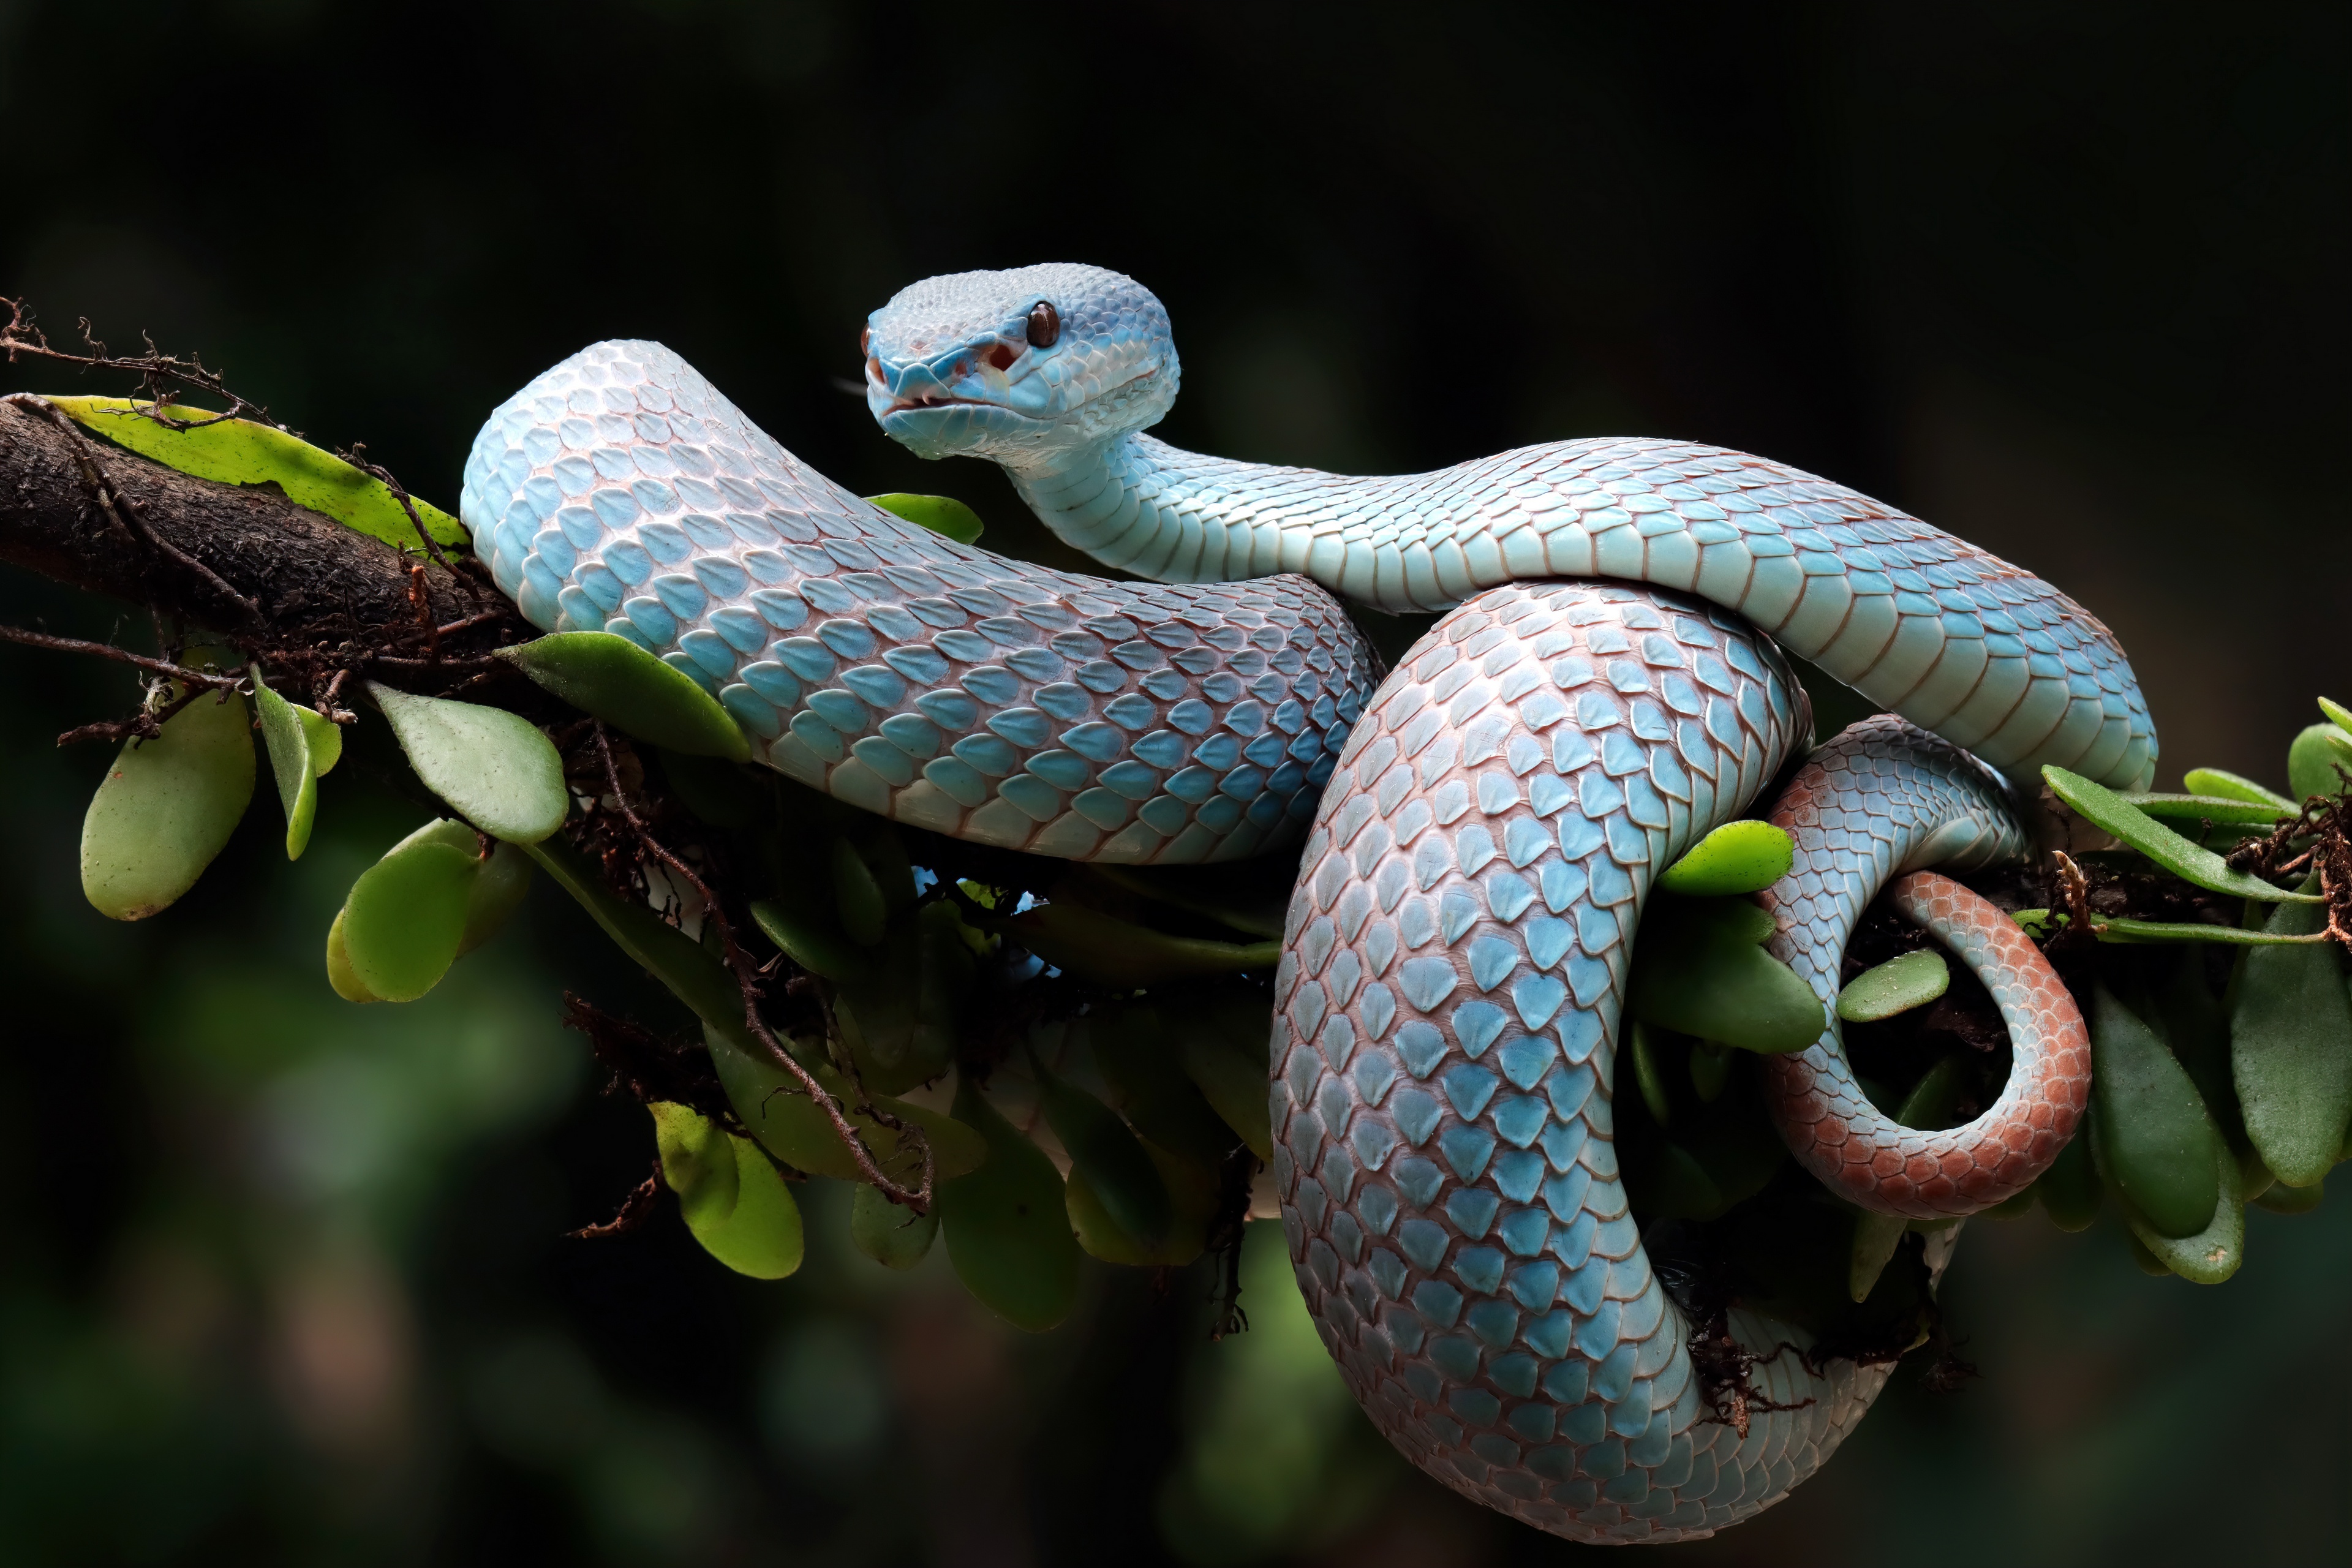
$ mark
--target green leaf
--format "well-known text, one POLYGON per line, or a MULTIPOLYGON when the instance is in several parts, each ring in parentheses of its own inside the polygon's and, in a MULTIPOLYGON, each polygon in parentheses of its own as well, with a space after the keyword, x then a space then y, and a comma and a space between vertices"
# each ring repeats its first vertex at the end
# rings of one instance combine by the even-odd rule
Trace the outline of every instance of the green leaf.
POLYGON ((378 1003, 384 1000, 368 990, 352 969, 344 939, 347 909, 339 909, 331 926, 326 943, 326 968, 331 988, 344 1000, 358 1004, 378 1003))
POLYGON ((2352 736, 2332 722, 2313 725, 2299 732, 2290 748, 2287 769, 2289 786, 2300 798, 2339 795, 2347 789, 2339 768, 2352 771, 2352 736))
POLYGON ((481 862, 475 857, 431 837, 429 828, 398 845, 353 883, 339 921, 341 942, 352 974, 369 995, 394 1002, 411 1001, 429 992, 455 960, 463 939, 469 902, 481 862))
POLYGON ((2153 1230, 2171 1239, 2198 1235, 2210 1226, 2219 1194, 2215 1177, 2217 1152, 2226 1159, 2226 1147, 2189 1077, 2160 1037, 2099 982, 2093 982, 2091 1029, 2094 1069, 2090 1107, 2099 1163, 2113 1185, 2153 1230))
POLYGON ((673 792, 695 816, 710 826, 739 831, 751 830, 768 819, 774 811, 773 773, 761 777, 760 772, 720 757, 693 755, 656 748, 661 769, 673 792))
POLYGON ((1722 1191, 1696 1154, 1675 1139, 1661 1136, 1645 1141, 1640 1152, 1628 1162, 1627 1184, 1642 1215, 1646 1218, 1696 1220, 1717 1216, 1727 1207, 1722 1191))
POLYGON ((1644 1106, 1653 1121, 1662 1128, 1670 1124, 1672 1106, 1664 1047, 1655 1029, 1637 1019, 1631 1024, 1631 1051, 1637 1085, 1644 1106))
POLYGON ((594 867, 560 837, 523 846, 524 851, 580 904, 615 943, 709 1025, 743 1041, 750 1040, 740 990, 724 963, 641 902, 622 900, 604 886, 594 867))
POLYGON ((2270 826, 2296 814, 2296 807, 2265 801, 2251 801, 2221 795, 2155 793, 2119 793, 2116 798, 2151 816, 2177 820, 2210 822, 2218 825, 2270 826))
POLYGON ((1688 1074, 1695 1094, 1703 1104, 1712 1104, 1718 1100, 1728 1083, 1736 1061, 1731 1048, 1715 1041, 1700 1040, 1692 1045, 1688 1061, 1688 1074))
POLYGON ((1066 1211, 1081 1248, 1099 1259, 1124 1267, 1181 1267, 1192 1261, 1204 1250, 1208 1227, 1216 1208, 1217 1182, 1209 1170, 1144 1140, 1139 1145, 1154 1168, 1160 1187, 1170 1196, 1170 1218, 1165 1233, 1158 1242, 1147 1243, 1129 1232, 1098 1194, 1084 1169, 1074 1165, 1065 1187, 1066 1211))
MULTIPOLYGON (((1145 1142, 1210 1171, 1242 1140, 1206 1098, 1186 1068, 1187 1049, 1201 1026, 1200 1010, 1173 1004, 1164 1007, 1147 1001, 1096 1010, 1088 1018, 1087 1033, 1095 1059, 1122 1116, 1145 1142)), ((1265 1100, 1267 1079, 1262 1068, 1258 1074, 1258 1099, 1265 1100)))
POLYGON ((664 1181, 678 1196, 682 1216, 695 1237, 713 1258, 734 1271, 757 1279, 787 1278, 799 1268, 804 1254, 803 1228, 798 1207, 774 1165, 749 1141, 734 1136, 685 1105, 659 1101, 651 1105, 664 1181))
MULTIPOLYGON (((2230 1017, 2231 1073, 2252 1144, 2278 1179, 2291 1186, 2307 1186, 2322 1179, 2335 1162, 2352 1113, 2352 1008, 2336 954, 2327 945, 2257 948, 2246 953, 2230 1017)), ((2266 929, 2278 936, 2322 931, 2326 915, 2322 906, 2296 905, 2273 910, 2266 929)))
MULTIPOLYGON (((81 424, 122 447, 196 477, 234 484, 275 484, 291 501, 415 554, 425 552, 406 513, 386 486, 343 459, 272 426, 236 418, 182 431, 164 425, 138 411, 157 406, 139 400, 104 397, 55 397, 48 400, 81 424)), ((457 518, 412 497, 418 519, 439 545, 468 545, 468 535, 457 518)), ((162 409, 166 417, 183 421, 215 419, 207 411, 175 404, 162 409)))
POLYGON ((898 1093, 940 1076, 952 1062, 962 1010, 976 980, 976 968, 954 906, 939 900, 895 924, 867 972, 839 984, 833 999, 842 1039, 868 1088, 898 1093))
POLYGON ((343 740, 341 727, 313 709, 295 705, 291 711, 303 729, 310 751, 312 773, 317 776, 323 777, 333 769, 342 754, 343 740))
POLYGON ((2324 1182, 2299 1188, 2276 1183, 2251 1200, 2258 1206, 2269 1212, 2285 1215, 2295 1215, 2312 1212, 2320 1206, 2324 1198, 2324 1182))
POLYGON ((296 709, 267 686, 257 664, 250 667, 256 705, 275 781, 288 821, 286 846, 289 860, 299 859, 308 843, 315 816, 318 770, 310 751, 308 727, 301 722, 296 709))
POLYGON ((1656 885, 1660 890, 1685 896, 1718 896, 1748 894, 1764 890, 1788 873, 1793 863, 1794 841, 1786 831, 1764 820, 1742 819, 1719 825, 1661 875, 1656 885))
POLYGON ((871 970, 871 956, 841 935, 835 927, 829 909, 821 916, 806 908, 804 901, 788 895, 775 899, 756 900, 748 907, 754 921, 765 936, 801 967, 829 981, 853 981, 863 977, 871 970))
POLYGON ((2095 1221, 2103 1201, 2104 1188, 2094 1162, 2087 1116, 2074 1135, 2035 1184, 2044 1209, 2061 1230, 2075 1234, 2088 1228, 2095 1221))
POLYGON ((2318 706, 2327 718, 2348 735, 2352 735, 2352 710, 2326 697, 2322 697, 2317 700, 2318 706))
POLYGON ((922 1215, 894 1202, 869 1183, 855 1184, 851 1208, 850 1235, 857 1250, 885 1267, 901 1270, 914 1267, 929 1251, 940 1226, 937 1205, 922 1215))
POLYGON ((1272 1142, 1268 1054, 1271 1027, 1270 1005, 1263 998, 1247 996, 1221 1000, 1179 1018, 1179 1026, 1184 1035, 1181 1066, 1213 1110, 1261 1161, 1272 1161, 1272 1142))
POLYGON ((961 1086, 953 1108, 955 1116, 986 1140, 987 1158, 977 1171, 940 1185, 938 1207, 951 1265, 975 1299, 1019 1328, 1040 1332, 1058 1325, 1076 1303, 1081 1254, 1068 1221, 1064 1184, 1050 1160, 967 1084, 961 1086))
POLYGON ((545 838, 562 825, 571 805, 560 757, 545 735, 522 717, 499 709, 405 693, 373 681, 368 689, 386 717, 418 777, 468 821, 494 837, 527 845, 545 838))
POLYGON ((896 492, 866 498, 870 502, 900 518, 963 544, 974 544, 982 534, 984 525, 977 514, 966 504, 949 497, 896 492))
POLYGON ((2174 833, 2104 786, 2054 765, 2044 765, 2042 773, 2055 795, 2086 820, 2137 850, 2165 869, 2200 888, 2267 902, 2315 900, 2317 896, 2287 891, 2251 875, 2233 869, 2219 856, 2174 833))
POLYGON ((1083 1174, 1105 1210, 1119 1228, 1146 1248, 1156 1248, 1170 1237, 1173 1212, 1170 1192, 1132 1129, 1103 1102, 1049 1071, 1041 1062, 1033 1062, 1047 1121, 1071 1158, 1074 1175, 1083 1174))
POLYGON ((2290 815, 2299 810, 2299 804, 2253 781, 2223 770, 2200 768, 2189 770, 2184 776, 2184 786, 2193 795, 2209 797, 2219 797, 2275 807, 2290 815))
MULTIPOLYGON (((740 1119, 761 1142, 786 1164, 812 1174, 853 1181, 865 1179, 848 1146, 798 1079, 760 1049, 739 1020, 731 1031, 706 1026, 705 1037, 714 1068, 740 1119)), ((887 1096, 874 1095, 872 1107, 921 1130, 932 1153, 936 1175, 942 1180, 971 1173, 987 1157, 986 1146, 972 1128, 950 1116, 887 1096)), ((841 1074, 824 1062, 810 1063, 803 1063, 840 1106, 856 1135, 887 1176, 911 1185, 920 1175, 911 1146, 901 1148, 899 1134, 856 1105, 854 1090, 841 1074)))
MULTIPOLYGON (((2170 1237, 2150 1223, 2122 1191, 2116 1191, 2117 1204, 2136 1247, 2168 1272, 2198 1284, 2219 1284, 2233 1276, 2244 1258, 2244 1203, 2238 1163, 2217 1138, 2213 1151, 2217 1200, 2210 1221, 2192 1237, 2170 1237)), ((2105 1140, 2095 1124, 2091 1142, 2095 1162, 2107 1172, 2105 1140)))
MULTIPOLYGON (((82 889, 92 907, 111 919, 132 921, 160 912, 188 890, 229 839, 249 804, 257 773, 248 710, 245 699, 230 691, 223 699, 203 694, 165 722, 154 740, 127 742, 91 798, 79 844, 82 889)), ((168 692, 175 700, 184 689, 174 682, 168 692)))
POLYGON ((749 740, 722 706, 696 680, 627 638, 600 630, 553 634, 528 643, 497 650, 544 689, 633 737, 683 754, 748 762, 753 753, 749 740))
POLYGON ((528 894, 534 865, 526 851, 512 843, 496 842, 487 858, 482 860, 469 900, 458 952, 460 958, 488 942, 501 930, 528 894))
POLYGON ((831 878, 841 931, 853 942, 866 948, 878 945, 883 939, 887 914, 883 891, 871 868, 845 837, 833 840, 830 855, 831 878))
POLYGON ((1759 1052, 1779 1054, 1804 1049, 1819 1040, 1827 1023, 1823 1005, 1794 971, 1757 945, 1774 930, 1770 914, 1738 899, 1691 900, 1662 895, 1654 898, 1642 921, 1629 988, 1628 1009, 1643 1023, 1759 1052))
MULTIPOLYGON (((2170 943, 2204 942, 2244 946, 2313 944, 2325 941, 2324 935, 2286 935, 2245 928, 2197 922, 2160 922, 2105 915, 2090 928, 2098 941, 2117 943, 2170 943)), ((2300 905, 2280 905, 2281 909, 2307 907, 2300 905)))
POLYGON ((1875 1022, 1928 1004, 1944 995, 1949 985, 1949 968, 1941 953, 1932 949, 1922 949, 1903 954, 1866 971, 1841 989, 1835 1009, 1839 1017, 1849 1022, 1875 1022))
POLYGON ((1280 961, 1279 941, 1239 944, 1165 934, 1071 903, 1050 903, 1013 917, 992 920, 988 924, 1015 944, 1081 979, 1114 989, 1132 989, 1177 980, 1249 971, 1271 971, 1280 961))
POLYGON ((1264 856, 1211 866, 1140 867, 1097 864, 1087 866, 1086 871, 1131 893, 1219 921, 1235 931, 1258 937, 1278 939, 1282 936, 1294 879, 1280 856, 1264 856))

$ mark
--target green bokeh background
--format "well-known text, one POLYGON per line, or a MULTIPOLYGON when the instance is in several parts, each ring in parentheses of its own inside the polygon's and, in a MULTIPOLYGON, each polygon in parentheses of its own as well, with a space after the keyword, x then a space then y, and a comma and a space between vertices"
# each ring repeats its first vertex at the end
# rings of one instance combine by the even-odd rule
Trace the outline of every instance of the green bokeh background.
MULTIPOLYGON (((979 507, 1002 548, 1043 546, 992 469, 916 463, 842 393, 863 313, 930 272, 1075 258, 1134 272, 1170 303, 1187 366, 1169 438, 1235 456, 1369 470, 1431 468, 1540 438, 1643 432, 1765 451, 1889 499, 2064 584, 2131 648, 2165 738, 2165 783, 2197 763, 2275 777, 2315 689, 2351 695, 2352 532, 2344 500, 2347 30, 2340 9, 2080 6, 1068 7, 644 3, 0 0, 0 288, 113 342, 194 349, 322 443, 352 442, 446 505, 478 419, 530 375, 597 337, 654 335, 683 353, 803 458, 858 491, 949 490, 979 507)), ((597 1096, 583 1043, 555 1026, 563 988, 661 1024, 677 1016, 543 884, 513 930, 410 1008, 350 1008, 324 984, 322 932, 352 875, 428 812, 378 745, 328 779, 313 849, 289 868, 268 795, 203 886, 158 920, 113 926, 79 898, 74 844, 104 756, 47 737, 131 702, 121 671, 0 647, 0 731, 11 805, 0 959, 0 1562, 60 1563, 1324 1564, 1442 1568, 1561 1563, 1585 1554, 1472 1509, 1402 1465, 1358 1415, 1305 1322, 1270 1226, 1252 1236, 1246 1336, 1207 1343, 1204 1276, 1094 1271, 1078 1317, 1042 1339, 1002 1328, 961 1294, 939 1257, 902 1279, 851 1253, 842 1191, 812 1184, 808 1267, 778 1286, 725 1275, 667 1213, 625 1240, 578 1244, 560 1233, 608 1214, 651 1158, 644 1114, 597 1096)), ((1731 1537, 1664 1554, 1696 1563, 2312 1563, 2352 1552, 2351 1194, 2308 1217, 2252 1215, 2249 1265, 2222 1289, 2142 1279, 2113 1225, 2065 1238, 2039 1219, 1970 1229, 1947 1297, 1983 1380, 1943 1397, 1898 1384, 1823 1475, 1731 1537)), ((2 574, 0 615, 140 638, 141 618, 2 574)), ((9 386, 116 391, 19 365, 9 386)))

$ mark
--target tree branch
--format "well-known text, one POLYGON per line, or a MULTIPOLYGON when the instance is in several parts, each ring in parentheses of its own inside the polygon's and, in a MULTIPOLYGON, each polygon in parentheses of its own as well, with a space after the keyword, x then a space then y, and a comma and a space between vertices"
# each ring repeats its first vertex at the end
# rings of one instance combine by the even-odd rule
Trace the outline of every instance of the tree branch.
MULTIPOLYGON (((39 406, 0 400, 0 560, 68 584, 149 607, 190 623, 278 640, 303 640, 330 626, 371 630, 413 624, 419 616, 412 595, 413 557, 290 501, 273 487, 230 485, 197 479, 55 425, 39 406), (136 512, 159 548, 146 549, 117 521, 110 500, 136 512), (245 626, 223 620, 235 615, 215 583, 255 607, 255 619, 245 626), (105 476, 95 484, 87 470, 85 445, 100 455, 105 476)), ((530 630, 504 600, 464 570, 422 563, 422 588, 431 624, 511 617, 520 635, 530 630)))

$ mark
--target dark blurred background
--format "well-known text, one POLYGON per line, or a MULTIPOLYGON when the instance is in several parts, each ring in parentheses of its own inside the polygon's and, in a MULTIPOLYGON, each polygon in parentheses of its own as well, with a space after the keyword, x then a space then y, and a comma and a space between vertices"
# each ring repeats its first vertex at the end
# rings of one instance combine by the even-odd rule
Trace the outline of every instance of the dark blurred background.
MULTIPOLYGON (((2049 576, 2108 621, 2133 654, 2164 736, 2164 784, 2202 763, 2275 780, 2315 690, 2352 697, 2352 533, 2344 500, 2348 32, 2341 8, 2032 5, 1129 7, 488 0, 448 5, 298 0, 0 0, 0 291, 28 295, 52 330, 194 351, 319 442, 354 442, 444 504, 481 416, 534 373, 597 337, 653 335, 682 352, 797 454, 857 491, 947 490, 977 505, 1001 549, 1039 540, 992 468, 917 464, 842 393, 864 312, 926 274, 1067 258, 1133 272, 1171 306, 1187 370, 1168 438, 1234 456, 1374 471, 1435 467, 1537 439, 1640 432, 1758 450, 1859 486, 2049 576)), ((352 876, 425 812, 362 756, 326 782, 319 839, 289 868, 266 799, 202 887, 162 918, 123 928, 87 909, 75 878, 79 816, 107 759, 47 738, 131 701, 120 672, 0 648, 0 726, 11 811, 0 967, 0 1561, 21 1563, 1328 1564, 1369 1568, 1558 1563, 1584 1554, 1465 1506, 1396 1460, 1359 1416, 1309 1331, 1269 1226, 1251 1240, 1247 1336, 1205 1341, 1207 1276, 1095 1271, 1081 1314, 1041 1339, 1006 1330, 963 1297, 940 1258, 890 1277, 849 1250, 840 1191, 812 1184, 808 1267, 778 1286, 726 1275, 667 1213, 630 1238, 589 1245, 559 1233, 609 1214, 651 1156, 643 1112, 597 1097, 583 1043, 554 1023, 562 987, 665 1025, 676 1016, 543 886, 518 928, 413 1007, 350 1008, 323 982, 321 935, 352 876)), ((2069 1238, 2039 1219, 1971 1227, 1947 1292, 1982 1381, 1939 1397, 1898 1384, 1827 1471, 1759 1521, 1668 1559, 1718 1563, 2342 1562, 2351 1548, 2352 1194, 2312 1216, 2253 1215, 2247 1268, 2219 1289, 2141 1278, 2113 1224, 2069 1238)), ((14 574, 0 581, 6 619, 137 638, 144 625, 14 574)), ((8 386, 118 391, 20 365, 8 386)))

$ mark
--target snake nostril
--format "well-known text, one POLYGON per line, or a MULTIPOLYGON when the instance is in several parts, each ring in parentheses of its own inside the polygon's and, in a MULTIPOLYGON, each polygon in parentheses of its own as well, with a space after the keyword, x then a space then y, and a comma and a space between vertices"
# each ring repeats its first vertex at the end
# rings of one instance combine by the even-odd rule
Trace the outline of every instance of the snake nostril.
POLYGON ((1017 357, 1017 352, 1012 345, 1000 342, 990 347, 982 356, 985 363, 1001 372, 1010 371, 1017 357))

